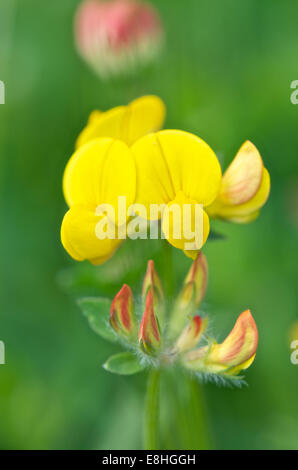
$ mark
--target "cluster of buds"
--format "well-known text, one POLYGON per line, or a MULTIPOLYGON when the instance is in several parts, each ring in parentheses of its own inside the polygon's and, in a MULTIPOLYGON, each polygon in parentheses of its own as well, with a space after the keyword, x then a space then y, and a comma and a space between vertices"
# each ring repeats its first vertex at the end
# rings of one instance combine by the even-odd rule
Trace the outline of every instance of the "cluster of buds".
POLYGON ((112 303, 110 314, 110 325, 119 339, 130 348, 140 364, 136 371, 140 370, 148 365, 159 366, 168 366, 174 363, 205 377, 218 377, 235 380, 240 379, 239 373, 250 366, 255 357, 258 341, 258 331, 254 320, 249 310, 244 311, 238 318, 232 330, 225 340, 219 344, 207 334, 208 318, 200 316, 197 312, 205 294, 207 283, 207 264, 205 256, 200 252, 190 269, 179 295, 171 308, 171 312, 167 312, 164 293, 160 279, 155 269, 153 261, 149 261, 142 289, 143 315, 140 323, 135 310, 132 292, 129 286, 124 285, 115 298, 112 303))
POLYGON ((79 7, 76 17, 75 26, 75 35, 77 47, 80 54, 101 77, 105 78, 112 75, 122 74, 134 70, 137 66, 149 63, 159 52, 163 36, 161 22, 158 14, 151 5, 135 0, 85 0, 79 7))

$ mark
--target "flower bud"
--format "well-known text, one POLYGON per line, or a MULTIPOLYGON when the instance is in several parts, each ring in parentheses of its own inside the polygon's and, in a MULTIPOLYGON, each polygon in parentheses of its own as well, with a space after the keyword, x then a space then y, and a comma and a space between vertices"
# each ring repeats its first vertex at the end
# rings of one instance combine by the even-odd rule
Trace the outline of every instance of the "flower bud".
POLYGON ((151 5, 134 0, 86 0, 80 6, 77 12, 75 24, 75 37, 78 50, 81 55, 102 78, 127 72, 141 64, 145 64, 154 59, 160 49, 162 36, 162 27, 158 14, 151 5))
POLYGON ((207 318, 203 319, 198 315, 195 315, 191 320, 182 333, 178 339, 174 348, 174 352, 180 353, 185 352, 192 349, 197 345, 206 329, 208 321, 207 318))
POLYGON ((133 341, 136 339, 138 326, 136 317, 134 313, 133 304, 133 299, 132 292, 129 286, 125 284, 118 293, 115 297, 113 301, 111 306, 110 319, 110 323, 115 332, 121 336, 129 340, 133 341))
POLYGON ((186 278, 184 282, 184 286, 181 293, 179 299, 181 309, 186 309, 190 307, 195 309, 199 307, 200 304, 204 297, 206 291, 208 278, 208 267, 206 258, 202 252, 200 252, 195 260, 192 265, 186 278))
POLYGON ((214 343, 187 354, 184 361, 185 365, 190 369, 200 371, 211 373, 222 373, 229 376, 237 375, 240 371, 249 367, 253 361, 255 357, 258 341, 258 331, 254 320, 249 310, 245 310, 238 318, 231 332, 221 344, 214 343))
POLYGON ((222 184, 220 192, 220 199, 226 204, 241 204, 246 202, 254 196, 260 186, 263 170, 263 161, 257 149, 250 141, 246 141, 241 147, 233 161, 223 175, 222 184))
POLYGON ((153 259, 148 261, 147 270, 143 283, 142 294, 144 302, 150 289, 152 291, 154 307, 155 310, 158 315, 163 314, 164 308, 164 294, 162 286, 161 281, 155 269, 154 263, 153 259))
POLYGON ((140 327, 139 334, 139 341, 142 348, 147 354, 152 355, 157 352, 160 346, 161 342, 159 324, 154 312, 154 304, 152 290, 150 289, 147 294, 146 303, 145 309, 140 327))
POLYGON ((267 170, 264 166, 262 158, 258 150, 250 141, 246 141, 241 147, 237 154, 223 175, 221 187, 218 195, 215 201, 207 208, 207 212, 211 217, 224 219, 239 223, 246 223, 255 219, 259 214, 260 210, 266 202, 269 196, 270 190, 270 176, 267 170))
POLYGON ((186 277, 181 291, 175 303, 171 319, 170 318, 169 333, 170 337, 175 337, 185 325, 187 317, 195 312, 195 311, 199 306, 203 299, 206 291, 208 278, 208 267, 206 258, 202 252, 200 252, 193 263, 186 277))

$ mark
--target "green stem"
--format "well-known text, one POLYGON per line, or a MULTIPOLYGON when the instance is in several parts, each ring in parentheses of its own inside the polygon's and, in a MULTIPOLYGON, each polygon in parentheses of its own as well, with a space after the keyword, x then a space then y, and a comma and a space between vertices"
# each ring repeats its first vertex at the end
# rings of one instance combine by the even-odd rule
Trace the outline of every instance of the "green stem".
POLYGON ((153 369, 150 373, 148 378, 146 398, 145 409, 145 450, 158 450, 159 430, 159 406, 160 376, 160 369, 153 369))
POLYGON ((189 378, 189 397, 191 417, 191 421, 189 421, 193 423, 193 439, 194 449, 203 450, 210 450, 212 447, 212 440, 210 435, 210 431, 207 418, 206 407, 204 401, 203 390, 202 392, 201 386, 195 378, 189 378))
POLYGON ((196 378, 191 377, 189 374, 183 373, 178 369, 170 371, 167 375, 167 380, 165 392, 166 400, 163 401, 163 406, 167 406, 166 414, 168 422, 166 428, 172 429, 172 440, 167 442, 168 449, 202 450, 211 449, 212 445, 203 391, 196 378))
MULTIPOLYGON (((196 379, 184 375, 184 379, 180 376, 177 383, 177 376, 178 370, 176 370, 174 388, 176 389, 174 409, 172 404, 170 413, 174 415, 174 421, 176 420, 176 429, 181 431, 178 447, 174 443, 168 442, 167 445, 172 448, 194 449, 203 450, 212 448, 212 442, 211 440, 203 394, 200 386, 196 379)), ((159 433, 160 429, 160 370, 153 369, 148 378, 147 391, 145 409, 145 450, 158 450, 162 447, 159 433)), ((172 255, 173 254, 171 245, 165 239, 162 253, 164 269, 163 277, 166 296, 172 298, 175 292, 175 282, 172 255)), ((173 392, 172 386, 169 391, 170 397, 173 392)), ((169 433, 173 436, 173 431, 169 433)), ((167 402, 169 406, 169 400, 167 402)))

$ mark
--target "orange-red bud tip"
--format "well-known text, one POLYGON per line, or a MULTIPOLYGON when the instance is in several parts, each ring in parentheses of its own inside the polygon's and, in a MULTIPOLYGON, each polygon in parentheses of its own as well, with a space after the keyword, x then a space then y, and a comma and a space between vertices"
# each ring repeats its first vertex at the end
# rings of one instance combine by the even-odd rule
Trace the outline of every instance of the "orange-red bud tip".
POLYGON ((143 284, 142 293, 143 298, 146 298, 147 293, 150 288, 153 288, 154 296, 157 295, 158 301, 162 301, 164 297, 161 281, 155 269, 154 261, 153 260, 149 260, 148 262, 147 269, 144 280, 143 284))
POLYGON ((175 346, 175 350, 180 353, 185 352, 195 347, 198 343, 207 326, 207 318, 203 320, 199 315, 195 315, 190 321, 178 339, 175 346))
POLYGON ((150 354, 159 348, 161 339, 160 336, 160 332, 158 322, 154 312, 154 308, 153 295, 151 290, 149 290, 146 299, 146 304, 145 309, 141 323, 139 333, 139 341, 145 351, 150 354))
POLYGON ((136 331, 137 324, 133 309, 133 299, 132 292, 129 286, 125 284, 118 293, 115 297, 113 301, 111 306, 110 317, 110 323, 113 328, 116 332, 125 336, 132 336, 136 331))

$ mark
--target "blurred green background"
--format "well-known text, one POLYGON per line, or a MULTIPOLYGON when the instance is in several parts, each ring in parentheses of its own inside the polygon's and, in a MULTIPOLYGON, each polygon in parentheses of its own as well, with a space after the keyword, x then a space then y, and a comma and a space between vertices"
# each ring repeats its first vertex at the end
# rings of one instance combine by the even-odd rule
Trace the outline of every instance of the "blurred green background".
MULTIPOLYGON (((131 78, 101 82, 78 56, 73 45, 72 20, 78 1, 0 0, 0 79, 6 83, 6 104, 0 106, 1 218, 1 281, 0 338, 6 345, 6 365, 0 366, 0 447, 4 449, 128 449, 141 448, 142 409, 146 375, 124 378, 108 374, 100 365, 117 348, 105 343, 92 332, 75 303, 75 297, 84 293, 114 296, 124 280, 132 283, 135 291, 140 287, 148 256, 155 258, 161 275, 166 282, 167 271, 160 261, 160 246, 143 241, 127 245, 111 262, 97 269, 72 261, 64 251, 59 238, 60 224, 66 208, 61 189, 62 170, 72 152, 75 139, 93 108, 106 109, 147 93, 156 93, 166 101, 168 111, 166 125, 194 132, 207 141, 227 165, 245 139, 251 139, 259 149, 272 178, 272 194, 258 221, 245 226, 216 223, 216 229, 227 235, 227 240, 207 243, 205 250, 210 267, 210 283, 202 311, 209 313, 221 339, 229 332, 237 316, 246 308, 251 308, 259 329, 260 341, 256 362, 245 374, 249 386, 240 390, 204 385, 203 389, 213 446, 220 449, 298 449, 298 366, 291 365, 289 332, 298 315, 297 303, 298 159, 298 107, 290 103, 290 83, 298 78, 298 3, 293 1, 251 0, 241 2, 234 0, 154 0, 163 18, 167 41, 162 57, 152 66, 131 78)), ((183 254, 174 251, 174 280, 178 286, 190 264, 183 254)))

